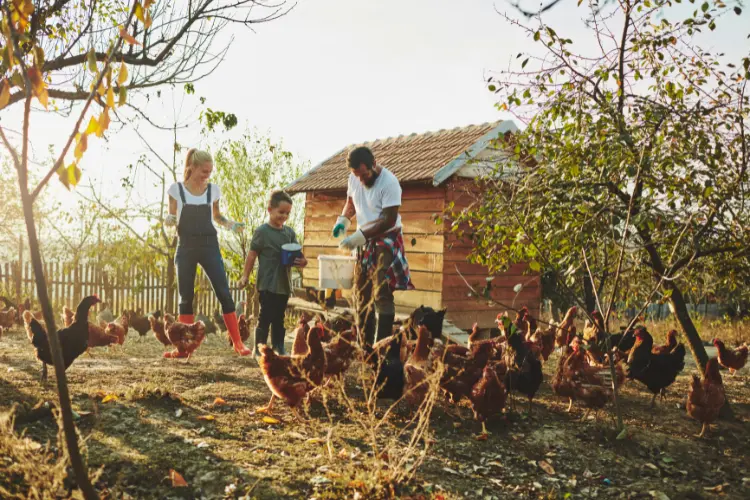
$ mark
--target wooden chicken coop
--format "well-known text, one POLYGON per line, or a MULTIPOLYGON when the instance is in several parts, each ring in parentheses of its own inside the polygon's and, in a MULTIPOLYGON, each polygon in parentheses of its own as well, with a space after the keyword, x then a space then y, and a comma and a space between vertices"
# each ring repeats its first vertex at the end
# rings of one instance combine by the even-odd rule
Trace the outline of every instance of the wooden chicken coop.
MULTIPOLYGON (((407 256, 416 290, 395 292, 398 312, 408 312, 421 305, 447 309, 447 319, 459 328, 469 328, 476 321, 484 328, 492 327, 499 309, 468 295, 470 291, 456 269, 473 285, 485 286, 488 273, 484 266, 467 263, 467 258, 471 248, 470 243, 458 240, 435 220, 452 202, 455 209, 466 207, 476 200, 477 189, 473 180, 493 163, 501 153, 492 146, 491 141, 500 135, 512 133, 518 129, 512 121, 504 121, 377 140, 365 143, 374 153, 377 163, 394 173, 402 185, 402 204, 400 208, 407 256)), ((303 271, 303 287, 316 288, 318 283, 318 254, 347 254, 338 248, 339 240, 331 237, 331 230, 345 203, 347 180, 350 172, 346 163, 348 151, 358 145, 351 145, 342 149, 285 188, 291 194, 306 193, 303 251, 309 263, 303 271)), ((506 304, 525 305, 538 315, 541 302, 541 287, 539 277, 528 273, 526 264, 518 264, 502 275, 496 275, 492 281, 491 297, 506 304), (519 283, 525 284, 518 295, 512 288, 519 283)))

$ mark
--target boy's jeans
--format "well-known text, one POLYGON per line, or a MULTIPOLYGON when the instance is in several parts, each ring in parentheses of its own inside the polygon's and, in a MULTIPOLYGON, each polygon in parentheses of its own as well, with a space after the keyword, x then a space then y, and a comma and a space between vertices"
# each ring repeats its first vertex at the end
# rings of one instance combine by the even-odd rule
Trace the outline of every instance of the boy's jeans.
POLYGON ((289 298, 287 294, 278 294, 267 291, 261 291, 259 294, 260 310, 258 323, 255 334, 255 352, 259 344, 266 344, 270 325, 272 347, 278 354, 283 355, 285 354, 284 342, 286 333, 284 323, 285 313, 289 298))

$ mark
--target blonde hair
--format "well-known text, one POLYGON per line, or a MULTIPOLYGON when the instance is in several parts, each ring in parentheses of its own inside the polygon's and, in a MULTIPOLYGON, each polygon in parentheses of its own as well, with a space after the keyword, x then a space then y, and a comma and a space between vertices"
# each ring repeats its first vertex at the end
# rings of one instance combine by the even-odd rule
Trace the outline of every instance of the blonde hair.
POLYGON ((186 156, 184 172, 183 176, 185 181, 187 181, 191 175, 194 168, 197 166, 207 162, 212 162, 212 157, 210 153, 196 148, 191 148, 188 152, 186 156))

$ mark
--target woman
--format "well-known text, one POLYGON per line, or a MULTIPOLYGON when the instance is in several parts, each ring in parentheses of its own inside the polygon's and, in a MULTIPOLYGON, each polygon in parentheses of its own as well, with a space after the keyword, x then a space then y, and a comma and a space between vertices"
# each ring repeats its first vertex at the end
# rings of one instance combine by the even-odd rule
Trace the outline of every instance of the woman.
MULTIPOLYGON (((235 232, 241 232, 244 228, 244 224, 229 220, 222 215, 219 206, 221 192, 218 186, 209 182, 213 167, 212 156, 207 152, 191 148, 187 154, 185 165, 183 183, 173 183, 168 190, 169 198, 169 214, 165 221, 168 226, 177 226, 178 244, 175 256, 177 270, 179 297, 179 321, 188 324, 194 323, 193 305, 195 277, 198 263, 203 268, 222 307, 224 320, 236 352, 242 355, 248 355, 252 352, 244 346, 239 333, 237 317, 218 243, 217 232, 211 220, 226 229, 235 232)), ((165 357, 180 357, 177 352, 165 353, 165 357)))

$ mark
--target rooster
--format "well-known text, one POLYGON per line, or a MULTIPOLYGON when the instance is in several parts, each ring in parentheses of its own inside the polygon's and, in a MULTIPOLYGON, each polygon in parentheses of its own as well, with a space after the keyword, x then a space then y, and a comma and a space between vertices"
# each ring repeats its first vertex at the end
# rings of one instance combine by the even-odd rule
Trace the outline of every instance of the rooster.
POLYGON ((205 339, 206 334, 205 325, 202 321, 198 321, 192 324, 186 324, 175 321, 173 316, 169 314, 165 314, 165 321, 166 335, 172 345, 176 346, 176 350, 171 352, 165 352, 163 356, 166 358, 185 358, 189 359, 205 339))
MULTIPOLYGON (((66 370, 88 347, 88 314, 91 307, 100 301, 96 294, 83 299, 76 309, 74 320, 70 327, 64 328, 57 332, 65 368, 66 370)), ((47 333, 40 323, 33 315, 31 311, 26 310, 23 315, 28 337, 35 349, 37 359, 42 362, 42 380, 47 380, 47 364, 53 364, 47 333)))
POLYGON ((707 364, 702 382, 697 375, 693 374, 687 400, 686 409, 688 415, 702 423, 702 429, 700 433, 697 437, 702 438, 708 429, 710 424, 718 418, 720 410, 725 401, 725 393, 721 375, 719 371, 719 364, 717 358, 710 358, 707 364))
POLYGON ((722 341, 716 338, 712 342, 717 349, 718 353, 718 363, 729 370, 730 374, 734 375, 735 373, 743 368, 747 362, 748 356, 748 346, 745 344, 734 350, 727 349, 722 341))
POLYGON ((637 380, 644 384, 653 394, 650 406, 654 408, 657 395, 662 392, 674 382, 677 376, 684 369, 684 358, 686 353, 684 345, 680 343, 669 352, 664 354, 655 354, 651 353, 653 346, 653 339, 644 326, 635 329, 635 344, 631 350, 626 363, 626 378, 637 380))

